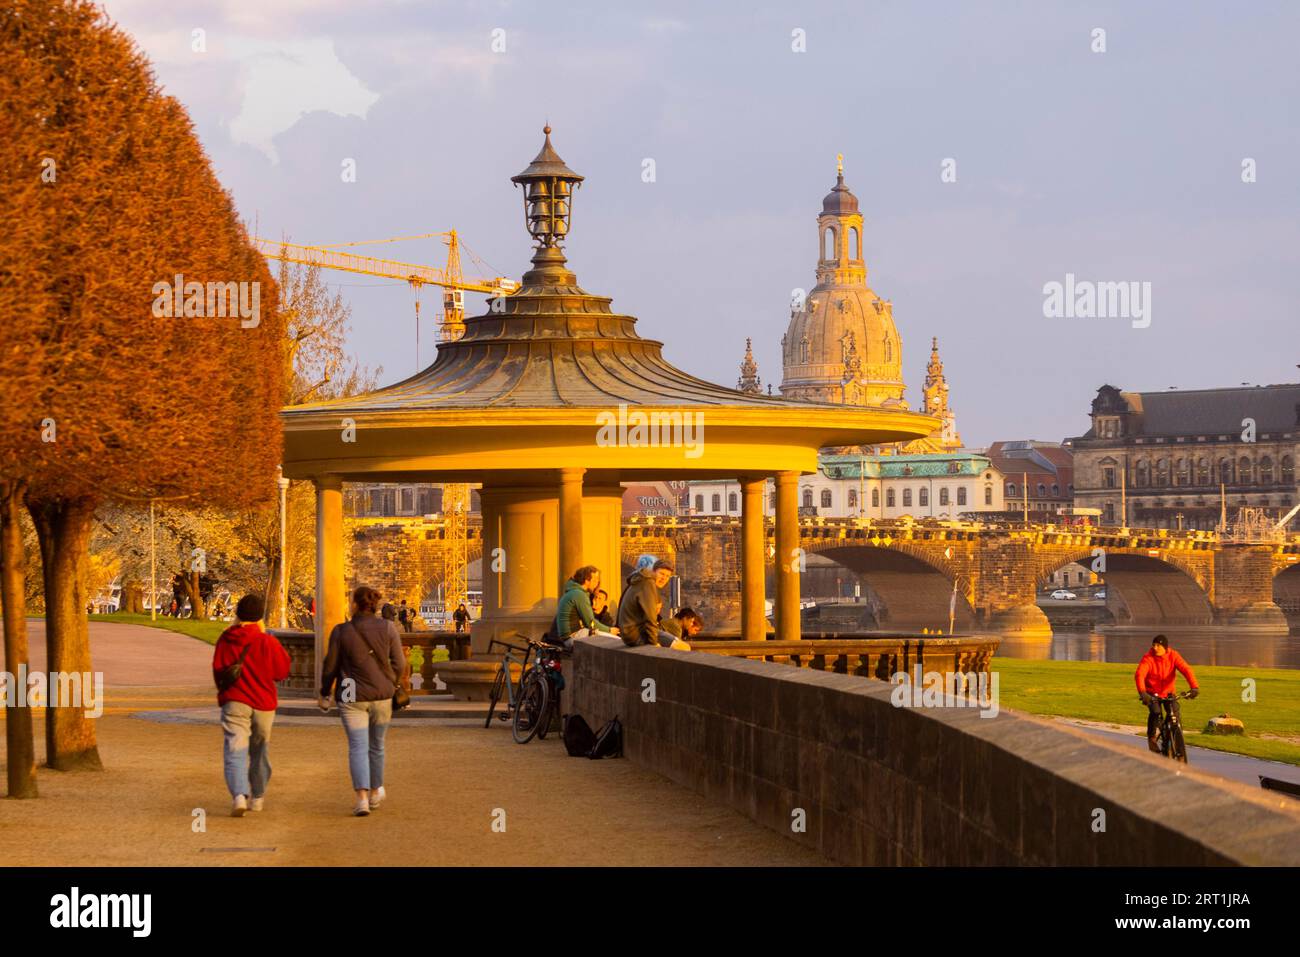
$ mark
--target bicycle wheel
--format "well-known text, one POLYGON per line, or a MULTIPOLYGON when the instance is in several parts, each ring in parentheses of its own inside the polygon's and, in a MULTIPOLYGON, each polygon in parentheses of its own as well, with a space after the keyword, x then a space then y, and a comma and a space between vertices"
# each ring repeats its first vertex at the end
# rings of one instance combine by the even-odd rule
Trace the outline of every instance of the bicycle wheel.
POLYGON ((542 716, 549 711, 550 690, 549 683, 536 671, 532 671, 522 680, 519 699, 516 706, 512 728, 512 733, 515 741, 520 744, 526 744, 537 734, 542 716))
POLYGON ((542 681, 548 687, 546 706, 543 712, 539 715, 537 735, 538 739, 545 739, 550 730, 555 711, 558 706, 558 693, 548 678, 542 681))
POLYGON ((489 694, 490 705, 484 727, 490 727, 497 705, 505 691, 505 684, 508 679, 509 665, 504 663, 495 675, 489 694))
POLYGON ((1188 763, 1187 754, 1182 730, 1180 726, 1174 725, 1171 729, 1171 757, 1184 763, 1188 763))

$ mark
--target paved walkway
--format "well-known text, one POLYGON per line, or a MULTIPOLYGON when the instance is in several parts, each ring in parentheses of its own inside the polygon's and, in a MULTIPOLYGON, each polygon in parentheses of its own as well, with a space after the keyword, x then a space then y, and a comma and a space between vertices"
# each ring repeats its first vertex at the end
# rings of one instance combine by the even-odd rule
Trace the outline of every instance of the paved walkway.
MULTIPOLYGON (((3 802, 0 857, 8 865, 624 865, 816 865, 824 862, 793 842, 625 760, 570 759, 555 738, 518 747, 504 726, 486 730, 475 720, 424 720, 399 723, 390 730, 387 774, 388 802, 368 818, 352 818, 344 736, 335 719, 301 717, 277 719, 271 749, 274 771, 265 811, 233 820, 221 771, 221 737, 212 710, 209 645, 158 629, 91 622, 94 664, 105 672, 108 709, 97 725, 104 773, 39 771, 40 800, 3 802)), ((36 721, 38 761, 43 753, 43 719, 36 721)))

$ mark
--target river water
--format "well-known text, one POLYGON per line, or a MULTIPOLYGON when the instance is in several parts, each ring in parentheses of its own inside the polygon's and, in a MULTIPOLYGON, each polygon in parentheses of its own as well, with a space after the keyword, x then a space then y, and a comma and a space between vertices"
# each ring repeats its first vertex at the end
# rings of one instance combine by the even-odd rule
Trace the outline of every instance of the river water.
POLYGON ((1226 627, 1165 627, 1137 630, 1124 629, 1057 631, 1050 637, 1034 638, 1002 637, 997 654, 1013 658, 1136 663, 1149 648, 1152 635, 1163 631, 1170 643, 1191 665, 1215 665, 1293 669, 1300 669, 1300 635, 1262 636, 1245 634, 1226 627))

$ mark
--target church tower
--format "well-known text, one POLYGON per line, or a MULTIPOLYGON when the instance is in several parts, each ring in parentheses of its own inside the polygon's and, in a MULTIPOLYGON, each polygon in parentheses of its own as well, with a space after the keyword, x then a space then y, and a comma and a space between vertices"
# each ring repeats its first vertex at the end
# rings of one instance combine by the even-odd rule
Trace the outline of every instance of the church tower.
POLYGON ((942 424, 939 432, 918 442, 931 441, 943 451, 951 451, 961 447, 961 439, 955 427, 955 416, 949 405, 949 391, 935 336, 932 340, 932 348, 925 381, 923 406, 922 411, 926 414, 939 418, 942 424))
POLYGON ((824 199, 817 221, 820 248, 814 289, 793 302, 790 321, 783 342, 783 380, 780 387, 783 397, 815 401, 905 409, 901 344, 892 314, 892 305, 869 288, 863 253, 863 220, 858 200, 844 182, 842 155, 838 160, 836 185, 824 199))
POLYGON ((740 375, 737 385, 737 390, 749 394, 761 394, 761 381, 758 375, 758 368, 752 352, 752 339, 747 337, 745 354, 740 366, 740 375))

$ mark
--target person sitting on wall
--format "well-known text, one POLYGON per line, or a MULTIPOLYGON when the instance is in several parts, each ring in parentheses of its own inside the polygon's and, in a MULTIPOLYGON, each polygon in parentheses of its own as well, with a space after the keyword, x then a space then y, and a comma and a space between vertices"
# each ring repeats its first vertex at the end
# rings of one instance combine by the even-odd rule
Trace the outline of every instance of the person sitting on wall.
POLYGON ((609 608, 608 592, 604 589, 598 587, 592 594, 591 602, 594 615, 596 620, 605 624, 608 628, 613 629, 616 623, 613 611, 609 608))
POLYGON ((588 637, 597 632, 602 632, 617 635, 619 630, 599 620, 594 613, 591 596, 600 586, 600 571, 596 566, 588 565, 577 569, 565 584, 565 589, 558 602, 553 631, 556 640, 562 642, 573 638, 588 637))
POLYGON ((692 638, 699 634, 703 627, 703 621, 699 614, 689 607, 683 607, 672 617, 661 624, 662 630, 669 633, 679 640, 692 638))
POLYGON ((629 646, 652 645, 674 648, 678 650, 689 650, 688 644, 660 627, 660 614, 663 602, 660 591, 672 577, 674 569, 670 562, 644 553, 638 560, 635 570, 629 577, 619 605, 617 621, 623 641, 629 646))

